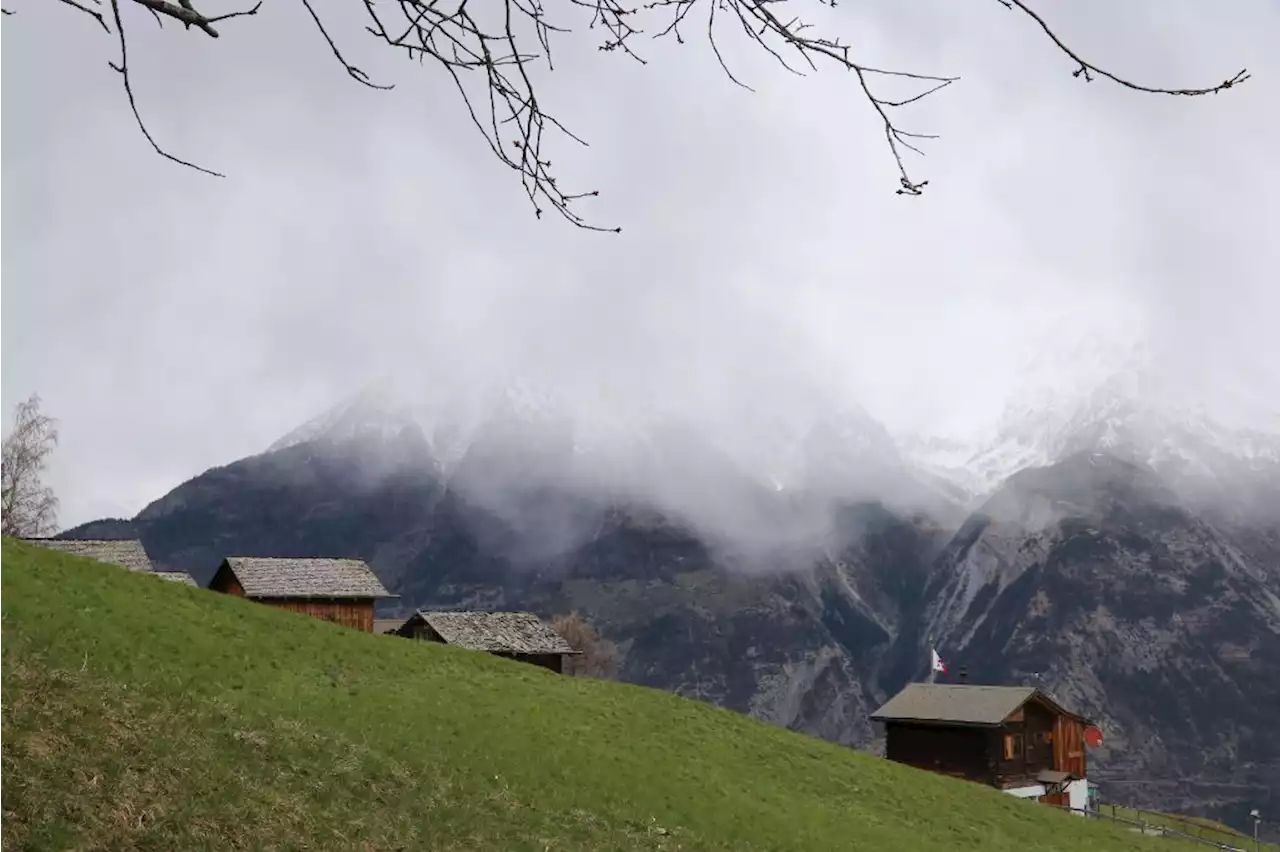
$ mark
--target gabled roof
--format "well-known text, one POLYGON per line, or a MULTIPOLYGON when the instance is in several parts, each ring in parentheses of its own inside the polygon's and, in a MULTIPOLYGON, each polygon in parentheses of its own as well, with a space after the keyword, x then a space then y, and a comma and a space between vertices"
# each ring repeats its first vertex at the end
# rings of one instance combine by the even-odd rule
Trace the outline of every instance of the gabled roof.
POLYGON ((532 612, 440 612, 419 610, 408 621, 421 619, 439 635, 446 644, 474 650, 503 653, 536 654, 578 654, 558 633, 532 612))
POLYGON ((153 568, 142 542, 136 539, 130 540, 86 540, 43 538, 32 538, 24 540, 31 544, 65 553, 122 567, 138 572, 151 572, 153 568))
POLYGON ((198 587, 197 583, 191 575, 185 572, 175 571, 156 571, 154 576, 167 580, 182 583, 194 587, 198 587))
POLYGON ((874 721, 911 721, 976 726, 1000 726, 1009 715, 1022 706, 1034 696, 1043 701, 1057 713, 1089 721, 1066 710, 1034 687, 993 686, 960 684, 933 684, 911 683, 869 717, 874 721))
POLYGON ((390 594, 365 562, 354 559, 230 557, 224 559, 221 568, 229 568, 243 589, 247 598, 350 598, 361 599, 398 597, 390 594))

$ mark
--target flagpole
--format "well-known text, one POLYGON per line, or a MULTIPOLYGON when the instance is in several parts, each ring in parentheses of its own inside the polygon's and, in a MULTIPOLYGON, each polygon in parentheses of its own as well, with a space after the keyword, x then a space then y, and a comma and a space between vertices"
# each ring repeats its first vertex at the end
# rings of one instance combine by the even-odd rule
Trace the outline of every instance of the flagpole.
POLYGON ((928 643, 930 650, 930 658, 929 673, 925 681, 926 684, 933 684, 936 677, 936 670, 933 664, 933 654, 936 647, 934 637, 930 636, 928 638, 928 643))
POLYGON ((930 672, 925 684, 934 684, 936 681, 936 676, 939 671, 946 673, 947 670, 945 665, 937 653, 936 646, 930 638, 930 672))

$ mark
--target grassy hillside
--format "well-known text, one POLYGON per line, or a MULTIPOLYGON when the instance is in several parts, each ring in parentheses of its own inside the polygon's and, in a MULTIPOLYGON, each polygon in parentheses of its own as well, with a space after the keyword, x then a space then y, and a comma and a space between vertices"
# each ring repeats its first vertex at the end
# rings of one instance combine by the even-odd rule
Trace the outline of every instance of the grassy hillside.
POLYGON ((702 704, 638 687, 568 678, 478 653, 349 631, 301 616, 7 541, 3 545, 3 845, 5 849, 109 849, 766 850, 888 849, 991 850, 1176 850, 1181 845, 1082 820, 974 785, 912 770, 702 704))
MULTIPOLYGON (((1113 805, 1105 804, 1099 807, 1102 812, 1125 820, 1144 822, 1151 825, 1167 827, 1186 834, 1222 844, 1236 846, 1253 845, 1250 837, 1217 821, 1205 818, 1178 815, 1113 805)), ((1269 843, 1265 848, 1274 849, 1269 843)))

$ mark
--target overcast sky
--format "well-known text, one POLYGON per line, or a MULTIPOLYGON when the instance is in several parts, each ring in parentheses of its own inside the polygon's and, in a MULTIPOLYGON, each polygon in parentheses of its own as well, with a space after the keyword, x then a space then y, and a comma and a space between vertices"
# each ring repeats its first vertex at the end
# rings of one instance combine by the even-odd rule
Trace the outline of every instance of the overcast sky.
POLYGON ((39 391, 63 436, 50 473, 66 526, 104 515, 128 516, 187 477, 254 452, 379 374, 392 373, 425 389, 519 377, 563 389, 587 407, 607 384, 617 405, 715 398, 734 410, 768 408, 798 386, 865 407, 893 430, 960 432, 995 417, 1028 360, 1071 369, 1083 336, 1143 340, 1162 366, 1280 396, 1279 174, 1273 153, 1280 150, 1280 5, 1273 0, 1042 1, 1038 7, 1083 55, 1139 83, 1208 86, 1247 66, 1254 79, 1228 94, 1194 100, 1138 94, 1101 82, 1085 85, 1030 20, 990 0, 847 3, 815 19, 853 43, 868 64, 964 78, 899 115, 905 129, 941 134, 910 167, 931 185, 920 199, 894 196, 896 174, 875 117, 850 75, 830 70, 798 79, 726 31, 727 58, 754 94, 728 82, 702 39, 644 45, 648 66, 600 52, 575 7, 565 7, 581 34, 561 38, 556 72, 539 78, 544 105, 592 145, 551 152, 564 184, 602 192, 584 211, 623 235, 581 233, 551 215, 537 221, 512 174, 492 159, 442 74, 388 55, 362 31, 356 3, 330 27, 354 62, 397 89, 378 93, 354 84, 333 61, 300 4, 269 2, 258 17, 222 23, 220 40, 156 24, 141 8, 123 2, 139 105, 160 143, 229 176, 214 180, 156 158, 136 129, 114 72, 115 40, 62 4, 14 0, 3 24, 3 407, 39 391))

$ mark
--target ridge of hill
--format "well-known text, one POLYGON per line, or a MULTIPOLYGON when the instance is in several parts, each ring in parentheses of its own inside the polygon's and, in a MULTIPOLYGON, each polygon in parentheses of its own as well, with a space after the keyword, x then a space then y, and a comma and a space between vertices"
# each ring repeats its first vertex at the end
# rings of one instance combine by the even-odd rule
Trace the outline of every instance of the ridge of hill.
POLYGON ((3 843, 6 848, 266 849, 281 848, 584 850, 920 849, 1175 850, 1182 844, 1142 837, 1113 825, 1089 822, 970 783, 921 772, 657 690, 569 677, 479 653, 351 631, 309 618, 6 540, 3 544, 3 843))

